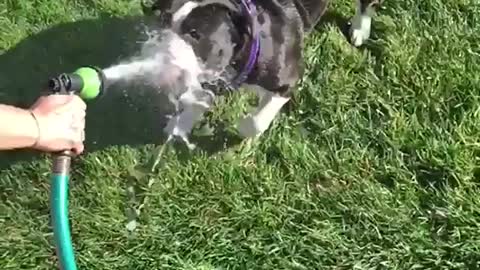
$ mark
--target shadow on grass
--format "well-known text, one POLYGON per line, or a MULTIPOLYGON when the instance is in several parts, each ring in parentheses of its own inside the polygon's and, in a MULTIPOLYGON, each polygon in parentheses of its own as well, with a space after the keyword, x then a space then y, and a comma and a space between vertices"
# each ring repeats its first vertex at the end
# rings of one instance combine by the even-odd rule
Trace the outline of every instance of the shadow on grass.
MULTIPOLYGON (((147 40, 144 23, 150 26, 154 23, 143 17, 134 17, 121 19, 104 17, 99 19, 79 21, 72 23, 58 25, 27 38, 0 56, 0 103, 27 108, 37 99, 49 77, 65 72, 71 72, 81 66, 92 65, 104 68, 128 59, 139 52, 142 41, 147 40)), ((86 152, 98 151, 111 146, 126 145, 133 147, 149 144, 163 144, 166 139, 162 130, 168 120, 166 116, 172 113, 174 108, 165 95, 146 86, 138 85, 114 85, 108 89, 107 95, 88 104, 86 124, 86 152)), ((192 141, 209 154, 213 154, 239 142, 238 138, 226 131, 222 124, 217 124, 212 136, 192 136, 192 141)), ((25 173, 28 167, 17 163, 23 161, 32 161, 41 157, 39 153, 27 151, 0 152, 0 170, 12 167, 25 173)), ((125 177, 136 190, 137 201, 144 203, 144 194, 149 188, 148 175, 138 171, 125 169, 125 177)), ((48 183, 42 173, 34 171, 29 176, 29 185, 42 190, 48 190, 48 183)), ((14 183, 2 183, 8 197, 0 197, 2 201, 15 198, 15 190, 26 190, 14 183)), ((184 162, 191 160, 192 151, 183 149, 182 144, 176 144, 175 153, 184 162)), ((48 205, 38 199, 32 199, 30 204, 40 209, 43 215, 47 213, 48 205)), ((138 164, 142 167, 147 167, 151 164, 138 164)), ((47 170, 42 163, 42 171, 47 170)), ((127 213, 130 221, 132 213, 127 213)))
POLYGON ((334 25, 338 28, 348 41, 349 41, 349 37, 348 33, 349 29, 349 18, 344 17, 343 15, 337 12, 329 10, 328 9, 314 28, 313 31, 316 32, 321 32, 325 30, 326 26, 330 25, 334 25))
MULTIPOLYGON (((152 28, 155 23, 144 17, 118 18, 103 17, 99 19, 79 21, 56 26, 27 38, 0 56, 0 102, 25 108, 29 107, 39 95, 48 78, 64 72, 70 72, 82 66, 91 65, 107 67, 125 60, 139 52, 141 42, 147 39, 144 24, 152 28)), ((86 126, 86 152, 93 152, 110 146, 121 145, 138 146, 148 144, 158 144, 166 141, 162 129, 168 120, 166 116, 173 112, 173 107, 164 94, 141 85, 111 86, 107 94, 100 99, 90 102, 87 113, 86 126)), ((192 141, 202 149, 211 154, 238 143, 238 138, 224 130, 221 125, 216 125, 214 136, 192 136, 192 141)), ((17 162, 32 160, 39 157, 38 153, 26 150, 0 152, 0 169, 4 169, 17 162)))
MULTIPOLYGON (((132 18, 123 19, 113 18, 104 18, 93 20, 87 20, 58 25, 27 38, 0 56, 0 102, 26 108, 30 106, 39 95, 48 78, 64 72, 70 72, 81 66, 94 65, 101 67, 106 67, 126 59, 139 51, 140 42, 147 39, 141 24, 147 23, 144 18, 132 18)), ((106 95, 100 99, 89 103, 87 115, 87 134, 86 149, 90 152, 116 145, 128 145, 132 146, 161 142, 162 129, 166 121, 165 115, 172 109, 166 97, 157 91, 152 91, 143 86, 137 86, 111 87, 106 95)), ((0 170, 18 161, 35 159, 39 155, 28 151, 12 151, 0 153, 0 170)))
POLYGON ((232 123, 225 121, 219 121, 214 123, 208 122, 201 126, 193 133, 191 137, 192 141, 196 143, 199 147, 209 155, 213 155, 219 152, 224 150, 229 149, 241 143, 244 139, 238 135, 239 134, 232 130, 232 123), (212 134, 204 134, 203 129, 212 129, 212 134))

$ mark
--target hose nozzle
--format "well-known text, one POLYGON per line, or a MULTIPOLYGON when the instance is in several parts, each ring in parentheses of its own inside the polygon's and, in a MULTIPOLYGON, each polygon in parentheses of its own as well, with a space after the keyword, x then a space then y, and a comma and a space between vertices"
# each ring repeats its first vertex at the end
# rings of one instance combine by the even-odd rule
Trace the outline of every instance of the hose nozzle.
POLYGON ((82 99, 87 100, 91 100, 96 98, 103 94, 105 90, 106 79, 104 73, 99 69, 95 67, 86 66, 88 67, 82 67, 73 72, 68 74, 64 73, 56 77, 49 79, 48 84, 48 88, 52 93, 59 94, 78 94, 82 99))

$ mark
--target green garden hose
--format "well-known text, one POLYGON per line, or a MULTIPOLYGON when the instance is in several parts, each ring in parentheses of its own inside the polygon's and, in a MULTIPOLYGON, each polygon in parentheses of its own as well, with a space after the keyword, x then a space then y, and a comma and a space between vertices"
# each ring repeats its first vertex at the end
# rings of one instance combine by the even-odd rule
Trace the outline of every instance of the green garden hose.
MULTIPOLYGON (((71 239, 69 218, 68 217, 68 197, 71 160, 73 156, 73 151, 67 150, 57 154, 54 158, 51 179, 51 191, 50 196, 52 224, 57 255, 59 259, 60 269, 65 270, 77 270, 73 246, 71 239)), ((106 79, 102 71, 94 67, 83 67, 70 74, 62 74, 49 80, 48 88, 52 94, 77 94, 85 100, 95 99, 104 92, 106 79)))
POLYGON ((51 177, 51 214, 57 255, 59 259, 61 270, 77 270, 72 242, 71 241, 70 228, 68 216, 68 197, 70 174, 70 166, 72 154, 70 151, 65 151, 55 157, 53 164, 53 173, 51 177))

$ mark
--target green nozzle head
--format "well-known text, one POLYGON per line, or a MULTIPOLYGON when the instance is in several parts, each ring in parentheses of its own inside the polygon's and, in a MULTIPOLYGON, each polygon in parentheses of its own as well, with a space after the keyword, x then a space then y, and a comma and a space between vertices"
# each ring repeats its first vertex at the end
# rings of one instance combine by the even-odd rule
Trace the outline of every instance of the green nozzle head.
POLYGON ((82 83, 82 87, 78 90, 77 90, 80 97, 85 100, 91 100, 97 98, 102 92, 104 87, 104 83, 105 79, 102 71, 96 68, 92 67, 82 67, 78 69, 72 74, 78 75, 81 79, 82 83))
POLYGON ((49 90, 53 93, 60 94, 69 94, 74 93, 78 95, 85 100, 91 100, 96 98, 104 93, 106 80, 104 73, 99 69, 95 67, 81 67, 74 72, 69 74, 62 74, 56 77, 50 79, 48 85, 49 90))

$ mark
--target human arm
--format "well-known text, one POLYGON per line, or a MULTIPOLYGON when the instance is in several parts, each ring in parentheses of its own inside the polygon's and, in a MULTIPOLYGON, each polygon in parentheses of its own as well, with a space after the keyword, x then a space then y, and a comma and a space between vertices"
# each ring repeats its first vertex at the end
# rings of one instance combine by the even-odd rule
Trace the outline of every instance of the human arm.
POLYGON ((23 148, 28 148, 34 146, 39 135, 39 131, 35 120, 28 110, 18 108, 6 105, 0 105, 0 150, 23 148))
POLYGON ((56 95, 40 97, 34 105, 28 110, 6 105, 0 105, 0 150, 27 148, 31 148, 49 152, 73 149, 76 154, 83 152, 83 146, 85 121, 85 113, 86 105, 78 96, 56 95))

